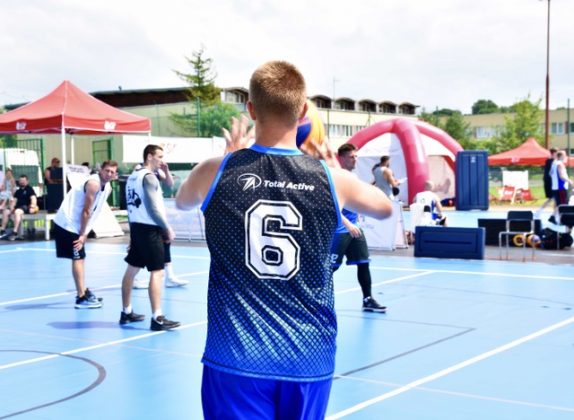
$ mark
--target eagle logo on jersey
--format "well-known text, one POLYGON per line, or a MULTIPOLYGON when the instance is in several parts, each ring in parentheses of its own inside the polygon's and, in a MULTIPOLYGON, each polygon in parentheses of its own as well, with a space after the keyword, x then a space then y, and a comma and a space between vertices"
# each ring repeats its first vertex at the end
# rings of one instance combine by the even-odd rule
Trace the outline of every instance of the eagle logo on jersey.
POLYGON ((254 190, 261 185, 262 181, 260 177, 258 175, 250 173, 244 173, 237 178, 237 183, 242 186, 242 191, 247 191, 248 189, 252 189, 254 190))

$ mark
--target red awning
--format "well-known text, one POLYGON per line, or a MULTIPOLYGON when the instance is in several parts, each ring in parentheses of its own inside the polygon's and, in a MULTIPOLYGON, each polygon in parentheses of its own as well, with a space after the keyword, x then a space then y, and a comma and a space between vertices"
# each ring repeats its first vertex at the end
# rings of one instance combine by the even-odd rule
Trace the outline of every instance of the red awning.
POLYGON ((11 134, 23 134, 27 133, 46 134, 56 134, 64 132, 70 134, 90 134, 94 135, 109 133, 149 133, 151 129, 151 123, 149 119, 117 109, 95 98, 81 90, 69 81, 64 81, 53 91, 47 95, 12 111, 0 115, 0 133, 11 134))
POLYGON ((488 157, 488 164, 491 166, 543 166, 548 158, 550 158, 550 152, 542 147, 533 137, 527 139, 524 143, 516 148, 497 154, 488 157))

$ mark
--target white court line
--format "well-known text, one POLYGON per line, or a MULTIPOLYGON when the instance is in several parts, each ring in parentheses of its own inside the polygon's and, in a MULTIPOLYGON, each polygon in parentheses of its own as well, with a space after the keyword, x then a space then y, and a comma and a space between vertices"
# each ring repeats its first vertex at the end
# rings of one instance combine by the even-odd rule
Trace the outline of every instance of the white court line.
MULTIPOLYGON (((534 275, 513 273, 501 272, 472 271, 456 270, 434 269, 431 272, 438 273, 460 274, 467 275, 476 275, 488 277, 489 276, 498 276, 522 278, 547 280, 559 280, 574 281, 574 277, 547 275, 534 275)), ((371 269, 378 270, 406 271, 425 272, 430 271, 426 269, 408 268, 398 267, 370 266, 371 269)), ((570 270, 569 266, 564 269, 570 270)))
POLYGON ((427 376, 411 382, 399 388, 363 402, 327 417, 330 420, 338 419, 357 412, 372 405, 401 394, 411 390, 421 385, 435 380, 472 365, 525 343, 546 334, 574 323, 574 316, 567 319, 505 344, 494 349, 481 354, 427 376))
MULTIPOLYGON (((88 246, 87 250, 87 254, 92 255, 118 255, 123 256, 127 255, 127 251, 120 252, 116 251, 104 251, 92 249, 88 246)), ((30 251, 48 252, 53 253, 55 250, 55 248, 20 248, 10 251, 5 251, 7 252, 30 251)), ((185 259, 189 259, 208 260, 211 258, 208 256, 196 256, 182 255, 172 254, 172 258, 175 257, 185 259)))
MULTIPOLYGON (((538 408, 550 409, 558 411, 570 412, 574 412, 574 408, 538 403, 534 402, 495 397, 484 395, 469 393, 452 391, 438 388, 426 387, 417 387, 417 390, 431 393, 440 394, 478 400, 488 401, 492 401, 506 404, 524 406, 538 408)), ((340 379, 372 384, 376 384, 391 387, 399 387, 400 384, 389 382, 369 379, 365 378, 349 376, 336 376, 340 379)))
MULTIPOLYGON (((4 365, 0 365, 0 370, 27 365, 53 359, 60 357, 93 350, 125 343, 138 340, 169 332, 167 331, 158 331, 140 335, 133 337, 102 343, 95 345, 80 348, 59 353, 25 360, 4 365)), ((206 325, 208 321, 200 321, 196 323, 186 324, 172 330, 173 331, 186 329, 198 326, 206 325)))
MULTIPOLYGON (((62 292, 53 294, 45 295, 34 297, 21 299, 10 301, 0 302, 0 306, 4 306, 8 305, 25 303, 29 302, 57 297, 67 296, 76 294, 76 291, 70 291, 68 292, 62 292)), ((121 283, 115 284, 94 288, 92 289, 95 291, 108 289, 112 289, 121 287, 121 283)), ((197 272, 185 273, 177 277, 191 277, 191 276, 208 274, 208 271, 201 271, 197 272)))
MULTIPOLYGON (((404 276, 393 279, 380 282, 371 284, 373 288, 379 286, 398 282, 427 275, 433 273, 433 271, 426 271, 424 272, 418 273, 404 276)), ((360 290, 360 287, 354 287, 352 288, 346 289, 334 292, 336 294, 343 294, 360 290)))

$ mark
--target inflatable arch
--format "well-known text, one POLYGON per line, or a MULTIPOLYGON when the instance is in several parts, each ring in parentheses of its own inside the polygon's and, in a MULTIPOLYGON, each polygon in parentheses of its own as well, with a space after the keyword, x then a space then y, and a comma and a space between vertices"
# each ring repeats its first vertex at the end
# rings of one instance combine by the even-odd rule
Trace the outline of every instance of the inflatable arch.
POLYGON ((400 200, 412 203, 414 196, 424 188, 424 184, 427 179, 433 180, 437 185, 441 182, 445 190, 438 192, 441 198, 454 196, 454 179, 455 161, 457 152, 463 150, 459 143, 441 129, 421 121, 401 118, 396 118, 376 123, 356 133, 348 142, 355 145, 358 149, 359 161, 357 165, 357 174, 368 183, 373 180, 371 169, 374 164, 378 162, 382 155, 391 155, 391 167, 397 178, 407 178, 406 183, 401 184, 400 200))

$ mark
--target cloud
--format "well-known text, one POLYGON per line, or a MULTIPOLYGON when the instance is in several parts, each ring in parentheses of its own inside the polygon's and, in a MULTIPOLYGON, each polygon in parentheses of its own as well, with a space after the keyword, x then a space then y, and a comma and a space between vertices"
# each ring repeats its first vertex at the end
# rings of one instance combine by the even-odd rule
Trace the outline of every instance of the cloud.
MULTIPOLYGON (((247 86, 249 76, 256 66, 269 59, 286 59, 298 65, 307 77, 310 93, 382 100, 409 101, 430 109, 446 107, 469 112, 473 102, 484 97, 503 106, 530 95, 534 98, 543 95, 546 66, 546 2, 531 0, 482 0, 478 2, 462 2, 458 0, 365 0, 353 3, 340 0, 292 1, 264 0, 172 0, 165 2, 146 0, 101 0, 97 2, 79 2, 71 0, 3 0, 0 4, 0 26, 3 30, 0 46, 5 53, 0 68, 0 104, 33 100, 51 90, 64 79, 69 79, 86 91, 112 90, 121 85, 125 89, 159 88, 183 85, 171 70, 191 71, 184 57, 204 46, 208 57, 213 58, 219 86, 247 86)), ((573 59, 568 46, 574 1, 552 1, 551 37, 551 105, 561 107, 572 93, 571 72, 573 59)))

